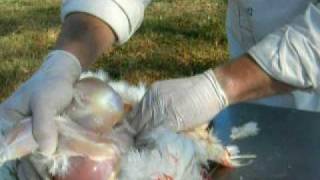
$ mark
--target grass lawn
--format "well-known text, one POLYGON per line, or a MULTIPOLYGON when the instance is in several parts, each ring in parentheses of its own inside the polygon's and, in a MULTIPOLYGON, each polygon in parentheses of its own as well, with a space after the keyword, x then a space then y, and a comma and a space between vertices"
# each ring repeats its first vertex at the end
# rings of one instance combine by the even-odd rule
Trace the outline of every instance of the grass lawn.
MULTIPOLYGON (((147 8, 144 22, 142 26, 129 42, 120 47, 115 47, 112 52, 103 56, 99 60, 91 69, 102 69, 108 72, 114 79, 123 79, 133 83, 141 81, 148 83, 161 79, 193 75, 222 63, 228 58, 227 43, 224 24, 226 5, 225 0, 154 0, 150 7, 147 8)), ((43 58, 53 47, 61 26, 59 14, 60 0, 0 0, 0 88, 0 101, 6 97, 23 82, 28 79, 37 68, 41 65, 43 58)))

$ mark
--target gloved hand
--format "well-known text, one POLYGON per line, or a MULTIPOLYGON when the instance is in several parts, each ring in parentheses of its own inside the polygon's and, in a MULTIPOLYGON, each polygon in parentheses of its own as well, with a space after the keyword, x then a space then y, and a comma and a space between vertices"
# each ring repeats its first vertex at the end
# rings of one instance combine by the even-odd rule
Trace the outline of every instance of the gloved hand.
POLYGON ((56 50, 49 54, 46 61, 36 73, 15 92, 4 102, 0 106, 0 132, 2 133, 13 125, 18 121, 32 115, 33 134, 35 139, 39 145, 40 152, 49 155, 55 151, 57 142, 57 130, 53 119, 71 102, 73 95, 73 85, 79 77, 81 72, 81 67, 79 62, 76 57, 66 51, 56 50))
POLYGON ((188 78, 168 80, 154 83, 144 97, 137 109, 134 109, 129 118, 129 122, 131 125, 140 135, 146 133, 155 127, 164 126, 178 131, 190 129, 208 122, 221 110, 228 105, 228 100, 222 88, 216 79, 212 70, 205 71, 205 73, 188 78))

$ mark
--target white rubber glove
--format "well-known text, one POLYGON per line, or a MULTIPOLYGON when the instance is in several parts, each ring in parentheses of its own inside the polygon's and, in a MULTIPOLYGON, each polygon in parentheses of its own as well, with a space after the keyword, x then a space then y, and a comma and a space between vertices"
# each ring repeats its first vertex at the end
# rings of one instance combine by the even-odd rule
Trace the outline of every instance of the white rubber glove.
POLYGON ((194 76, 189 78, 169 80, 157 82, 151 86, 151 88, 144 97, 138 108, 133 111, 129 118, 129 122, 134 129, 142 136, 153 128, 160 126, 164 126, 179 131, 189 129, 209 122, 221 110, 228 105, 228 101, 224 92, 217 81, 212 70, 209 70, 202 74, 194 76))
POLYGON ((55 123, 52 119, 56 116, 71 102, 73 93, 73 85, 79 77, 81 72, 81 67, 79 62, 76 57, 66 51, 56 50, 48 55, 46 61, 37 72, 4 102, 0 106, 0 114, 1 120, 0 129, 2 133, 8 128, 14 125, 18 121, 29 116, 32 116, 33 132, 34 137, 38 143, 40 152, 46 154, 51 154, 55 151, 57 143, 57 132, 55 123))

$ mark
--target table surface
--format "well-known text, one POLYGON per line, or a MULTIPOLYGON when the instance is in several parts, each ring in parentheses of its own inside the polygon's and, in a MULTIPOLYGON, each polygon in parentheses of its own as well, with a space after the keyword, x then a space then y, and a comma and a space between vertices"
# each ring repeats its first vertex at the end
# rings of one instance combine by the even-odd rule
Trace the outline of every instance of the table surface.
POLYGON ((213 176, 214 180, 295 180, 320 180, 320 113, 301 111, 291 109, 270 107, 261 105, 247 104, 241 104, 230 107, 218 115, 214 121, 215 134, 220 138, 225 145, 235 144, 239 147, 241 154, 256 154, 257 156, 253 163, 247 166, 234 169, 221 169, 215 172, 213 176), (240 140, 233 141, 229 138, 232 127, 242 125, 251 121, 257 122, 260 131, 258 135, 240 140))

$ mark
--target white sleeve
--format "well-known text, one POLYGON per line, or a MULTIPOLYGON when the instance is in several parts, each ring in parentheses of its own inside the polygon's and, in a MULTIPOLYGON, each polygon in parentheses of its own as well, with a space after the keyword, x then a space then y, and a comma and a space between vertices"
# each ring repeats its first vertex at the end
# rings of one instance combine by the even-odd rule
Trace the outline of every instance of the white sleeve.
POLYGON ((79 12, 86 13, 94 16, 100 19, 110 26, 116 35, 118 40, 117 41, 118 44, 122 44, 126 42, 134 33, 138 29, 142 22, 144 15, 144 11, 145 7, 149 4, 150 0, 64 0, 62 6, 61 13, 61 17, 63 21, 68 15, 72 13, 79 12))
POLYGON ((320 16, 319 3, 317 6, 310 4, 304 14, 297 17, 292 23, 287 25, 273 33, 269 35, 256 45, 249 50, 248 52, 256 61, 269 75, 278 80, 299 88, 307 88, 312 89, 319 93, 320 93, 320 16))

